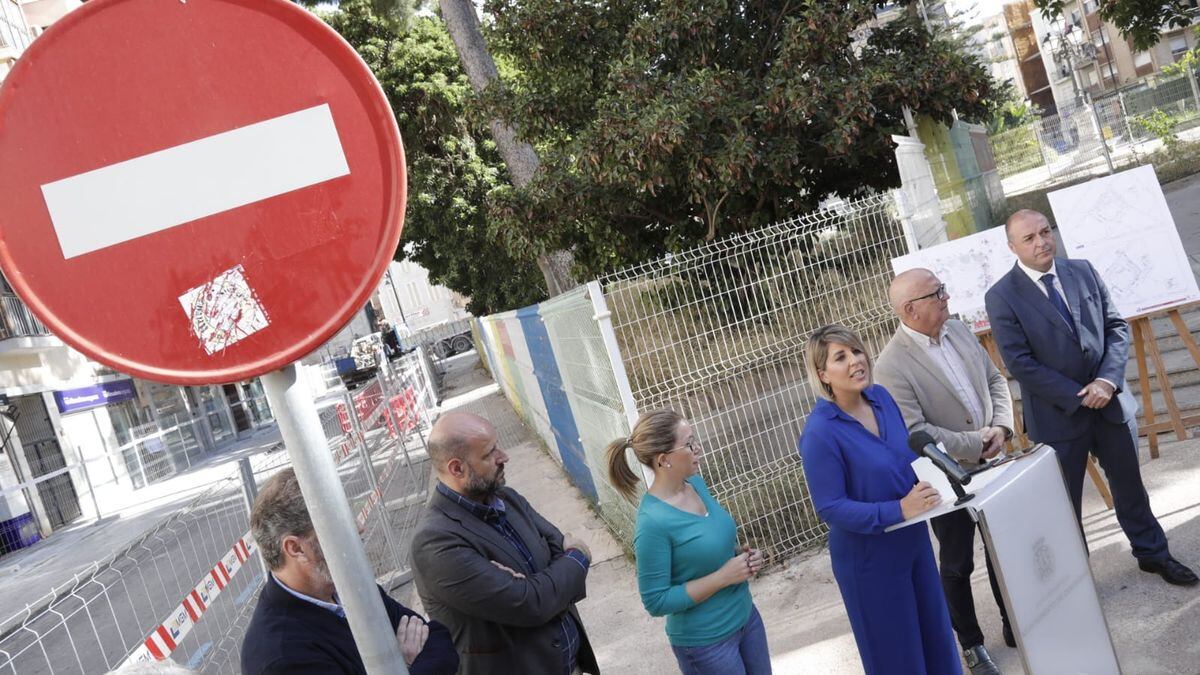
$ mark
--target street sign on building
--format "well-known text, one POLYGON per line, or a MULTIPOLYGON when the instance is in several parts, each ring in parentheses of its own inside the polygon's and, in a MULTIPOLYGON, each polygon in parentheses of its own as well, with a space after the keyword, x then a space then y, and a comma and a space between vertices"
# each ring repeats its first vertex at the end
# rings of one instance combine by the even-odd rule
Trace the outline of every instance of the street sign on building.
POLYGON ((163 382, 194 384, 239 381, 291 364, 323 343, 365 304, 394 253, 402 227, 406 187, 403 151, 392 110, 377 82, 352 48, 315 16, 282 0, 93 0, 52 26, 24 53, 0 88, 0 265, 15 290, 50 330, 81 352, 120 371, 163 382))

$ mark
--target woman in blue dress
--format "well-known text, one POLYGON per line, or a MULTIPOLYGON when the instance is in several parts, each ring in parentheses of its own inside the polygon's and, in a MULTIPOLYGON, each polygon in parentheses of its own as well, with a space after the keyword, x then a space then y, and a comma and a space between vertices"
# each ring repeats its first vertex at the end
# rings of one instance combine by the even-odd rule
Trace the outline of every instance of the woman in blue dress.
POLYGON ((926 482, 918 482, 910 463, 916 458, 907 446, 907 429, 896 403, 884 388, 872 383, 871 360, 862 341, 852 330, 836 324, 820 328, 809 338, 805 359, 811 385, 823 397, 811 411, 798 445, 816 513, 830 526, 829 543, 833 572, 839 586, 866 674, 959 674, 963 673, 927 528, 913 525, 887 533, 885 529, 939 505, 940 494, 926 482))

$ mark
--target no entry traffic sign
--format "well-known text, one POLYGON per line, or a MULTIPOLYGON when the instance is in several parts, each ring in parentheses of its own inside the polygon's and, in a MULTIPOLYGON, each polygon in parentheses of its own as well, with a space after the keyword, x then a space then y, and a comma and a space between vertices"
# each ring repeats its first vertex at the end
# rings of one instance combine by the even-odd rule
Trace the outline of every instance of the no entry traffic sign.
POLYGON ((400 240, 405 201, 404 156, 393 113, 377 82, 351 47, 312 14, 282 0, 92 0, 53 26, 24 53, 0 89, 0 266, 16 291, 53 332, 78 350, 121 371, 156 380, 184 384, 236 381, 277 369, 306 355, 334 334, 368 299, 400 240))

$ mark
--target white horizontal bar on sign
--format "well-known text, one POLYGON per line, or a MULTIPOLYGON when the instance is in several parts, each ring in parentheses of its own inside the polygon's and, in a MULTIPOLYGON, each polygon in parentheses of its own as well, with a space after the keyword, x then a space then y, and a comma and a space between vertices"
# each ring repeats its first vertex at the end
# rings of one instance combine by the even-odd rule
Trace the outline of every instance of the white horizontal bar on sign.
POLYGON ((328 103, 182 144, 40 186, 65 258, 75 257, 235 208, 307 187, 350 173, 328 103))

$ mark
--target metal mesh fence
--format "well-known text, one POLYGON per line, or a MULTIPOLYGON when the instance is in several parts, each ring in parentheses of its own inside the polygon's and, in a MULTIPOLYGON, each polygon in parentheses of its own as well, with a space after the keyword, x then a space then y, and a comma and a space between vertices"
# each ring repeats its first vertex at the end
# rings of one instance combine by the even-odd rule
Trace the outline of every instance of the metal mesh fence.
POLYGON ((592 468, 598 496, 598 512, 618 539, 628 545, 632 543, 636 513, 634 506, 613 489, 604 474, 607 461, 604 456, 605 446, 615 438, 628 435, 629 428, 610 360, 605 348, 588 287, 582 287, 543 303, 540 311, 550 340, 554 344, 562 386, 572 410, 588 465, 592 468))
MULTIPOLYGON (((286 451, 278 449, 246 458, 227 475, 114 554, 94 562, 65 583, 0 624, 0 674, 97 673, 117 668, 125 659, 160 650, 178 662, 205 673, 239 673, 240 644, 266 573, 254 548, 237 546, 249 529, 247 475, 257 485, 291 463, 286 451)), ((428 386, 414 357, 395 362, 357 392, 337 391, 317 401, 326 435, 353 513, 357 514, 368 556, 378 581, 388 589, 408 581, 408 546, 427 490, 429 473, 424 438, 429 423, 422 393, 428 386)))
POLYGON ((819 326, 836 321, 857 330, 876 352, 896 325, 886 300, 892 274, 890 260, 909 251, 890 196, 881 195, 842 204, 836 210, 819 212, 622 271, 601 280, 637 408, 642 412, 669 406, 689 418, 704 446, 703 472, 715 494, 737 519, 740 537, 781 558, 822 540, 826 531, 814 512, 795 447, 805 420, 815 401, 807 382, 802 356, 807 336, 819 326))

